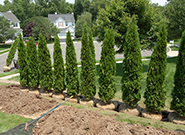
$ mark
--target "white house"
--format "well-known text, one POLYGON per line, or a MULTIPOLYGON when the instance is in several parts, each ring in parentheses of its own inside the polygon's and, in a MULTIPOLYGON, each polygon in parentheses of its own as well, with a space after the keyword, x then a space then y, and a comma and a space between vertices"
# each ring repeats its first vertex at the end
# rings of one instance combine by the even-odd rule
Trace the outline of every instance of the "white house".
POLYGON ((20 28, 20 22, 17 18, 11 11, 6 11, 8 12, 0 12, 0 16, 4 16, 9 22, 15 24, 10 26, 13 27, 14 30, 16 30, 15 36, 19 35, 21 32, 21 35, 23 30, 20 28))
POLYGON ((60 28, 60 33, 58 35, 60 40, 61 39, 66 39, 66 35, 67 37, 66 33, 69 31, 70 31, 72 39, 76 38, 75 37, 75 20, 72 12, 72 14, 60 14, 54 13, 56 14, 48 14, 48 18, 59 30, 60 28))

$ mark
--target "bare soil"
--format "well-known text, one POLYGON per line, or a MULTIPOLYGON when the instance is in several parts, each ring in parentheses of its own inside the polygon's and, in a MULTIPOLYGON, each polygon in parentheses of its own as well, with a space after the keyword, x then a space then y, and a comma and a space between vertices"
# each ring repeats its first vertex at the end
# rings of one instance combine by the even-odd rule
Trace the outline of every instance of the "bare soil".
MULTIPOLYGON (((80 110, 73 107, 60 106, 60 107, 56 109, 50 113, 39 120, 34 129, 33 132, 34 135, 41 135, 45 134, 56 135, 69 135, 73 134, 78 135, 118 135, 122 134, 127 135, 179 135, 184 135, 184 133, 176 131, 169 131, 165 129, 150 127, 152 126, 143 126, 133 125, 121 122, 118 122, 110 116, 106 116, 98 112, 86 110, 80 110)), ((13 85, 9 86, 0 86, 0 111, 12 114, 17 114, 23 116, 27 116, 31 117, 36 116, 49 110, 58 104, 55 100, 51 100, 47 99, 35 94, 20 91, 21 87, 18 85, 13 85)))

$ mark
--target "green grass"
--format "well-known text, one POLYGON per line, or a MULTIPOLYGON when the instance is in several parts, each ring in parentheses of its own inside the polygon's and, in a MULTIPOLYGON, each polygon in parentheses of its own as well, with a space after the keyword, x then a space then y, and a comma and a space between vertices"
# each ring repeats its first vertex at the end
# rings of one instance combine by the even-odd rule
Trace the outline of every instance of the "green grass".
POLYGON ((0 82, 0 86, 10 85, 12 83, 8 83, 0 82))
POLYGON ((7 76, 12 74, 19 73, 19 70, 16 70, 8 72, 0 73, 0 77, 2 77, 7 76))
POLYGON ((32 119, 25 118, 18 115, 9 114, 1 112, 0 113, 0 133, 3 132, 7 131, 7 130, 12 128, 20 124, 20 123, 24 123, 32 119))
POLYGON ((15 76, 17 77, 13 77, 7 80, 17 81, 20 81, 20 76, 15 76))
POLYGON ((7 44, 3 45, 1 43, 0 47, 0 51, 6 49, 10 48, 11 46, 11 44, 7 44))
POLYGON ((0 54, 2 54, 10 51, 8 50, 0 52, 0 54))
POLYGON ((172 51, 178 51, 179 49, 179 47, 173 46, 170 47, 172 51))

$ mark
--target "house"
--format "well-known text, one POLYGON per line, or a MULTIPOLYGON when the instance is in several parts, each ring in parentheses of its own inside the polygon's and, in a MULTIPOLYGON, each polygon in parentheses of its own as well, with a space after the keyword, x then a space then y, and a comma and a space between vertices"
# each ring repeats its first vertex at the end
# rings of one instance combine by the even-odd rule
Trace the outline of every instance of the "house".
POLYGON ((0 16, 4 16, 7 20, 8 19, 9 22, 15 24, 10 26, 13 27, 14 30, 16 30, 15 36, 18 36, 21 32, 21 35, 23 30, 20 28, 20 22, 14 14, 9 10, 10 11, 4 12, 0 12, 0 16))
POLYGON ((69 31, 70 31, 72 39, 74 40, 75 38, 75 20, 72 12, 72 14, 60 14, 54 13, 56 14, 48 14, 48 18, 54 25, 55 26, 59 29, 60 29, 60 33, 58 35, 59 39, 66 39, 67 34, 65 34, 69 31))

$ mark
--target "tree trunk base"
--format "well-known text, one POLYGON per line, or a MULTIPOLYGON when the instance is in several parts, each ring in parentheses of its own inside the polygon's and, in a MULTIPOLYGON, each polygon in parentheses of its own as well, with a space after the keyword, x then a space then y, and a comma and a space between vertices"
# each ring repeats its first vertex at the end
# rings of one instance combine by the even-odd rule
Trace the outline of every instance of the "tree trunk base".
POLYGON ((142 112, 142 116, 145 118, 156 120, 161 121, 162 119, 162 115, 160 114, 154 114, 147 111, 146 110, 145 108, 142 112))
POLYGON ((173 123, 185 125, 185 117, 181 117, 178 113, 174 112, 170 112, 168 116, 169 121, 173 122, 173 123))
POLYGON ((138 106, 136 107, 138 108, 133 108, 126 105, 126 104, 123 103, 119 105, 118 111, 122 113, 129 114, 135 116, 140 116, 142 111, 142 108, 138 106))

